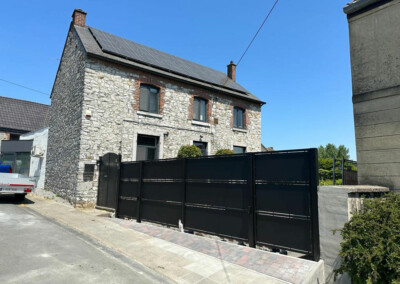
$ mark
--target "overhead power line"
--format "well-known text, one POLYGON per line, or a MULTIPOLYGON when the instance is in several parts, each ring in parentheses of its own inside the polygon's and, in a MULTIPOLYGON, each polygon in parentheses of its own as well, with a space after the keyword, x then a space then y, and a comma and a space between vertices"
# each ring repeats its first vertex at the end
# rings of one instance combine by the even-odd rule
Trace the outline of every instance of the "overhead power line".
POLYGON ((252 39, 242 55, 238 61, 239 62, 235 65, 238 66, 245 55, 255 39, 265 23, 271 14, 277 4, 279 0, 276 0, 272 7, 266 16, 264 20, 259 28, 252 39))
POLYGON ((30 90, 36 92, 46 95, 50 95, 47 93, 43 92, 39 90, 34 89, 20 84, 16 83, 3 79, 0 78, 0 82, 1 81, 14 85, 30 90))

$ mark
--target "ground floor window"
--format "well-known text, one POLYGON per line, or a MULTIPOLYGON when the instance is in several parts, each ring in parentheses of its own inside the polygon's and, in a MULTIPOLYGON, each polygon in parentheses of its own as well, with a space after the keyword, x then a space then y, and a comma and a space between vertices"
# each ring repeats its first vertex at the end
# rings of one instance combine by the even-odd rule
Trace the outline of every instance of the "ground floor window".
POLYGON ((233 150, 235 154, 241 154, 246 152, 246 147, 238 146, 233 146, 233 150))
POLYGON ((146 160, 154 160, 158 158, 158 142, 159 138, 155 136, 142 135, 138 135, 137 140, 137 146, 136 159, 137 161, 146 160))
POLYGON ((196 146, 200 149, 203 156, 207 156, 207 144, 209 143, 205 142, 194 141, 193 144, 194 145, 196 146))

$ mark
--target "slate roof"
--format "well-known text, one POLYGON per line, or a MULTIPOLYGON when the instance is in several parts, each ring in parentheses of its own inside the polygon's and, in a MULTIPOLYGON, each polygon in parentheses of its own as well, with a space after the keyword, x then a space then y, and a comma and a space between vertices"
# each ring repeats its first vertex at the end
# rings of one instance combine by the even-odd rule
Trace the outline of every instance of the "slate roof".
POLYGON ((0 96, 0 129, 13 131, 17 133, 21 133, 34 131, 48 126, 48 115, 50 106, 29 101, 21 100, 10 98, 0 96))
POLYGON ((228 93, 232 95, 263 104, 264 103, 239 84, 231 79, 224 73, 196 63, 190 61, 140 44, 91 27, 81 27, 75 25, 74 27, 87 53, 93 56, 123 64, 135 66, 134 67, 165 76, 169 76, 189 83, 196 84, 228 93))

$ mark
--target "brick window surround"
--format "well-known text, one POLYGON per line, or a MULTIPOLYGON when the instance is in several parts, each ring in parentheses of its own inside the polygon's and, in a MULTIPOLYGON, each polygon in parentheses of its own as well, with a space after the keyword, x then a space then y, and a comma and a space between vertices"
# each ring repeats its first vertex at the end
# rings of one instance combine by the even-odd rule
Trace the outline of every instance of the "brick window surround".
POLYGON ((210 123, 211 112, 211 108, 210 99, 204 96, 197 95, 193 95, 190 97, 189 114, 189 120, 193 120, 193 114, 194 102, 194 98, 199 98, 205 100, 207 103, 206 118, 205 122, 208 123, 210 123))
POLYGON ((159 89, 159 99, 158 114, 162 115, 163 113, 165 91, 165 87, 158 84, 153 84, 155 83, 151 81, 153 80, 140 80, 142 81, 137 80, 135 83, 135 89, 134 94, 135 104, 132 105, 135 110, 138 111, 140 110, 140 87, 142 84, 151 86, 155 88, 159 89))

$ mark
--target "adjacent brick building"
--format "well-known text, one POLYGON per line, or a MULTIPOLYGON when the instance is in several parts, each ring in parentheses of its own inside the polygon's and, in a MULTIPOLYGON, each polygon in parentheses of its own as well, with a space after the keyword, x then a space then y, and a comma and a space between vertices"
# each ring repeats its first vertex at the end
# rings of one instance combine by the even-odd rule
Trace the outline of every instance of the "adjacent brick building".
POLYGON ((235 64, 231 62, 228 66, 228 75, 223 73, 90 27, 85 25, 86 13, 75 9, 52 92, 46 176, 46 187, 66 197, 73 203, 94 202, 97 194, 97 165, 93 179, 88 179, 84 169, 92 169, 98 158, 108 152, 121 153, 123 161, 150 159, 172 158, 177 156, 178 149, 183 145, 194 144, 201 148, 205 155, 213 154, 219 149, 226 148, 233 149, 237 152, 245 151, 252 152, 261 150, 261 107, 264 103, 236 82, 235 64))

